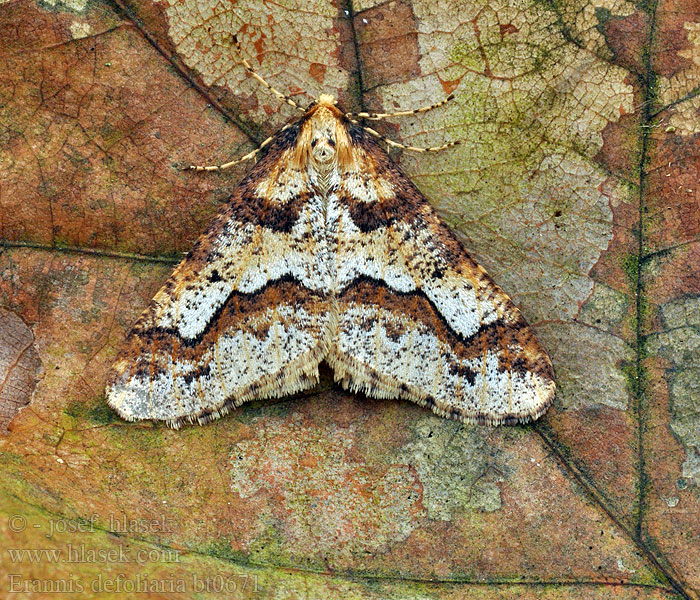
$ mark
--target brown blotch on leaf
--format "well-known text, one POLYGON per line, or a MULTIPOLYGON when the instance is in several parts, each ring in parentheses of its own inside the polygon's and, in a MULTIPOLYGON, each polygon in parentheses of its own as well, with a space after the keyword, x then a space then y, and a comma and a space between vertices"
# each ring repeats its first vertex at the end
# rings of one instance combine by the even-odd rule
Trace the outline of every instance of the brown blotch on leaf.
POLYGON ((407 81, 420 75, 418 40, 414 13, 410 5, 402 2, 390 2, 361 12, 355 16, 355 30, 359 37, 359 52, 360 62, 365 74, 364 84, 369 89, 377 85, 407 81))
POLYGON ((502 38, 508 35, 514 34, 518 32, 519 28, 509 22, 508 24, 499 24, 499 28, 500 32, 502 38))
POLYGON ((635 167, 635 152, 638 142, 635 126, 639 117, 635 114, 625 114, 616 122, 609 122, 602 131, 603 144, 595 158, 597 162, 601 163, 611 171, 624 177, 626 173, 632 172, 635 167))
POLYGON ((8 434, 8 426, 19 410, 29 403, 38 378, 41 362, 37 351, 34 345, 34 336, 30 328, 24 323, 20 317, 9 311, 0 308, 0 435, 8 434))
POLYGON ((643 73, 645 69, 643 62, 644 50, 647 46, 648 30, 648 16, 641 12, 636 12, 628 16, 620 17, 610 15, 607 19, 599 17, 603 22, 603 29, 607 44, 614 55, 614 62, 619 65, 635 73, 643 73))
POLYGON ((317 80, 320 84, 324 84, 324 79, 327 69, 326 65, 318 63, 312 63, 309 68, 309 72, 312 77, 317 80))
POLYGON ((671 78, 676 75, 694 68, 692 56, 693 43, 689 36, 690 32, 686 24, 700 22, 700 4, 695 0, 675 0, 671 2, 660 3, 656 11, 654 39, 654 51, 652 55, 652 68, 656 75, 671 78))

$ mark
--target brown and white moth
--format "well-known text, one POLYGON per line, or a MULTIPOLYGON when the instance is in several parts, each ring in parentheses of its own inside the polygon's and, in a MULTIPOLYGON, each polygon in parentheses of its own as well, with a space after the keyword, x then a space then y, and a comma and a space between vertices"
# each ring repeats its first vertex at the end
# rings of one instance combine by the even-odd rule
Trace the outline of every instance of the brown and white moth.
POLYGON ((490 425, 528 422, 542 416, 553 399, 555 387, 550 359, 510 299, 474 260, 416 187, 378 144, 376 131, 359 125, 353 116, 341 112, 331 96, 321 95, 303 114, 264 143, 265 153, 135 324, 109 375, 106 401, 126 420, 153 419, 177 428, 184 422, 206 423, 253 399, 285 396, 313 387, 319 380, 318 364, 325 359, 344 388, 378 398, 404 398, 431 408, 437 415, 490 425))

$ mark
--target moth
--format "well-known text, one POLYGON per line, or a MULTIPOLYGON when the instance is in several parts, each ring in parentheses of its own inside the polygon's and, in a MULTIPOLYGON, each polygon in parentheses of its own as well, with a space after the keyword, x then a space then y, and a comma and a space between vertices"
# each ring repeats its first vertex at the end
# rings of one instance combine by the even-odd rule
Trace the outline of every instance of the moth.
MULTIPOLYGON (((468 253, 417 188, 381 146, 379 133, 359 123, 358 118, 379 119, 382 115, 343 113, 332 96, 323 95, 261 146, 261 157, 221 211, 136 322, 108 376, 107 401, 125 420, 152 419, 178 429, 185 422, 207 423, 250 400, 291 395, 318 384, 320 361, 327 361, 341 387, 377 398, 403 398, 425 406, 444 417, 488 425, 525 423, 541 416, 553 400, 555 385, 551 361, 515 305, 468 253)), ((287 103, 298 105, 270 86, 243 61, 248 71, 287 103)))

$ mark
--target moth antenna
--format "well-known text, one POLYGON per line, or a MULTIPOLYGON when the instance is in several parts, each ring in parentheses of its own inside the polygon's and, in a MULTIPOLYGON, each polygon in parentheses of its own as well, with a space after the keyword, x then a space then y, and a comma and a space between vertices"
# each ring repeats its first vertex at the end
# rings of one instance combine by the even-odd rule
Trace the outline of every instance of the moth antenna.
POLYGON ((233 40, 237 47, 241 62, 248 73, 278 98, 289 105, 302 112, 305 112, 305 109, 298 105, 291 97, 284 94, 279 91, 271 85, 261 76, 254 70, 243 55, 240 43, 236 35, 233 35, 233 40))
POLYGON ((353 123, 361 127, 370 134, 386 143, 390 146, 414 152, 437 152, 458 145, 461 140, 457 140, 435 147, 419 147, 403 144, 390 139, 384 136, 375 130, 362 124, 355 120, 348 119, 353 123))
POLYGON ((449 96, 441 101, 426 107, 411 110, 392 112, 394 113, 370 113, 366 112, 352 113, 347 113, 346 115, 349 119, 356 118, 361 118, 371 120, 379 120, 396 117, 407 116, 428 112, 429 111, 442 106, 454 99, 454 94, 450 94, 449 96))
MULTIPOLYGON (((241 157, 225 164, 217 165, 191 165, 185 169, 187 170, 202 171, 223 171, 253 158, 267 146, 271 143, 274 138, 271 136, 262 142, 256 149, 241 157)), ((288 124, 279 130, 283 131, 289 128, 292 124, 288 124)))

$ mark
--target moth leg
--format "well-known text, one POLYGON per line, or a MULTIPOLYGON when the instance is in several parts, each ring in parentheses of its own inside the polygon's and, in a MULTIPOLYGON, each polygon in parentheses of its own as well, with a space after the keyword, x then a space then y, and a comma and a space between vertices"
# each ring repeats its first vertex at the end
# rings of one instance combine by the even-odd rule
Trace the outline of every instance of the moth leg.
MULTIPOLYGON (((191 165, 186 169, 197 171, 223 171, 248 160, 252 159, 273 141, 274 137, 269 137, 261 143, 256 149, 241 157, 230 162, 219 165, 191 165)), ((283 131, 291 127, 288 123, 279 131, 283 131)))
POLYGON ((237 36, 233 35, 233 40, 237 47, 240 57, 241 62, 248 73, 278 98, 289 105, 302 112, 306 112, 306 109, 298 105, 291 97, 284 94, 279 91, 271 85, 254 70, 243 55, 241 50, 241 46, 237 36))
POLYGON ((390 139, 384 136, 375 130, 362 124, 355 120, 350 119, 351 122, 361 127, 370 134, 386 143, 389 146, 411 151, 416 152, 437 152, 459 144, 459 139, 439 146, 433 147, 419 147, 403 144, 390 139))
POLYGON ((352 113, 348 113, 344 115, 350 119, 357 118, 361 118, 369 120, 380 120, 389 118, 414 115, 427 112, 436 108, 443 106, 454 98, 454 94, 451 94, 443 100, 432 105, 416 109, 403 111, 399 111, 391 113, 370 113, 366 112, 352 113))
POLYGON ((273 138, 267 138, 259 147, 247 154, 233 161, 219 165, 191 165, 186 169, 197 171, 223 171, 243 162, 254 158, 266 145, 270 143, 273 138))

